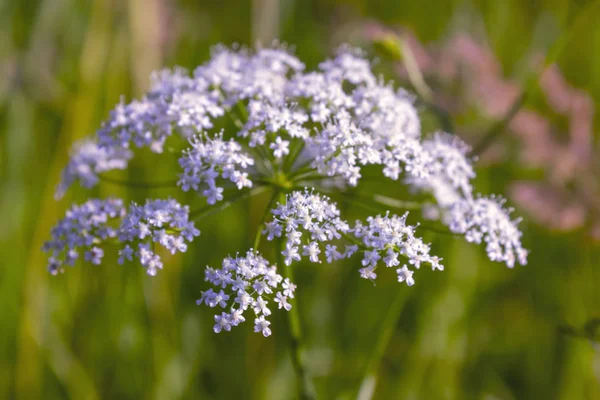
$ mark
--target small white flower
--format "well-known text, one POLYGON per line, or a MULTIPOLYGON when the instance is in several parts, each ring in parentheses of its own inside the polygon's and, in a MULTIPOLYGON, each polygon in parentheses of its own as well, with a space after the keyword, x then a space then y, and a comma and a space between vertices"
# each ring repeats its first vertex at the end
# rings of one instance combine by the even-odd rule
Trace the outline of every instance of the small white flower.
POLYGON ((316 242, 312 242, 303 247, 303 255, 308 256, 310 261, 316 263, 320 262, 319 258, 320 250, 317 243, 316 242))
POLYGON ((274 301, 278 303, 278 307, 279 309, 283 308, 287 311, 289 311, 292 307, 290 303, 288 302, 287 297, 280 292, 278 292, 274 301))
POLYGON ((363 266, 374 266, 376 265, 378 260, 381 258, 377 250, 370 250, 372 251, 367 251, 364 253, 364 257, 362 261, 361 262, 363 266))
POLYGON ((237 326, 241 323, 245 321, 245 319, 243 315, 243 310, 234 310, 230 315, 229 321, 232 327, 233 326, 237 326))
POLYGON ((252 286, 255 291, 260 295, 264 294, 262 293, 268 294, 272 293, 272 291, 267 282, 268 281, 262 280, 256 280, 252 286))
POLYGON ((131 261, 133 257, 134 252, 132 248, 128 245, 126 245, 123 249, 119 250, 119 254, 118 263, 121 265, 127 260, 131 261))
POLYGON ((335 260, 339 260, 344 258, 344 255, 337 250, 337 246, 328 244, 327 246, 326 244, 326 251, 325 251, 327 262, 330 263, 334 261, 335 260))
POLYGON ((375 266, 374 268, 373 264, 368 266, 360 269, 359 271, 362 278, 370 280, 375 280, 377 276, 377 275, 374 271, 375 266))
POLYGON ((290 282, 289 278, 286 278, 284 281, 282 286, 284 290, 283 293, 286 296, 290 298, 294 298, 294 292, 296 288, 296 285, 290 282))
POLYGON ((386 256, 383 260, 386 265, 386 266, 391 267, 398 266, 399 264, 398 255, 395 251, 390 248, 387 251, 386 256))
POLYGON ((271 310, 268 307, 268 301, 264 300, 260 295, 255 301, 253 307, 255 313, 258 314, 262 313, 263 315, 268 316, 271 314, 271 310))
POLYGON ((282 254, 285 258, 284 261, 286 265, 290 266, 293 260, 300 261, 301 257, 298 252, 298 248, 296 247, 289 247, 291 248, 286 248, 283 252, 282 250, 282 254))
POLYGON ((214 316, 215 322, 215 326, 214 324, 213 331, 216 333, 220 333, 223 329, 227 331, 231 331, 231 324, 230 315, 224 312, 220 315, 216 315, 214 316))
POLYGON ((234 301, 238 304, 241 309, 245 311, 252 303, 253 301, 252 297, 246 292, 244 291, 238 291, 238 294, 234 301))
POLYGON ((281 137, 277 137, 275 141, 269 145, 270 149, 274 150, 273 151, 273 155, 278 159, 279 159, 283 157, 288 154, 289 154, 289 141, 283 140, 282 141, 281 137))
POLYGON ((399 282, 403 282, 405 281, 408 286, 413 286, 415 282, 412 276, 414 272, 408 269, 406 265, 405 265, 401 268, 397 269, 398 276, 398 280, 399 282))
POLYGON ((208 305, 211 307, 215 307, 218 305, 223 308, 225 308, 229 299, 229 295, 225 294, 222 289, 221 291, 220 291, 213 296, 211 300, 208 305))
POLYGON ((442 259, 436 256, 432 256, 430 262, 433 270, 435 270, 436 269, 442 271, 444 270, 444 266, 441 264, 440 265, 440 261, 442 261, 442 259))
POLYGON ((254 332, 259 332, 263 334, 263 336, 267 337, 271 335, 271 330, 269 327, 271 323, 272 322, 266 321, 264 316, 261 316, 255 319, 255 323, 254 332))

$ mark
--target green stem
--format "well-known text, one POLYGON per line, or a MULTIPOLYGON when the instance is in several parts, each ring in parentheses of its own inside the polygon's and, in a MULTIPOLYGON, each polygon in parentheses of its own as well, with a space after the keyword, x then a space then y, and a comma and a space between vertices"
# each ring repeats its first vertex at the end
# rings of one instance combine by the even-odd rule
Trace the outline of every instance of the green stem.
POLYGON ((332 180, 338 178, 338 176, 317 175, 308 173, 310 174, 304 174, 301 176, 297 176, 293 179, 297 182, 310 182, 328 180, 332 180))
MULTIPOLYGON (((296 303, 287 314, 288 318, 288 324, 290 339, 291 362, 295 373, 297 391, 299 399, 311 399, 315 397, 309 381, 303 361, 302 352, 302 338, 300 318, 298 310, 299 301, 296 299, 296 303)), ((276 242, 276 262, 278 266, 284 265, 284 276, 294 283, 294 276, 292 267, 284 264, 282 257, 283 241, 280 237, 276 242)), ((276 197, 281 204, 285 203, 285 194, 280 192, 276 197)))
POLYGON ((292 148, 292 150, 288 156, 289 157, 286 157, 284 162, 283 169, 285 172, 289 172, 295 162, 301 153, 304 148, 304 142, 300 141, 296 141, 296 142, 292 148))
POLYGON ((103 176, 98 176, 100 181, 116 185, 121 186, 132 188, 148 189, 161 188, 170 188, 177 187, 177 180, 173 180, 156 182, 138 182, 103 176))
POLYGON ((248 120, 248 112, 244 104, 240 101, 236 104, 236 105, 241 117, 242 117, 244 122, 248 120))
POLYGON ((253 248, 256 251, 258 251, 260 244, 262 236, 262 231, 264 227, 266 219, 270 212, 275 202, 279 197, 279 188, 275 188, 275 189, 269 201, 261 218, 255 237, 253 248))
POLYGON ((451 115, 442 108, 435 104, 433 97, 433 92, 427 83, 422 73, 415 56, 410 47, 406 39, 400 35, 394 33, 390 33, 375 43, 381 46, 387 56, 394 60, 402 63, 407 72, 409 82, 417 93, 419 102, 437 118, 443 130, 450 133, 454 133, 454 126, 451 115))
POLYGON ((216 204, 207 206, 203 208, 190 212, 189 217, 190 219, 199 220, 204 218, 213 214, 224 210, 239 200, 256 195, 268 189, 264 186, 258 186, 251 190, 238 193, 229 199, 220 202, 216 204))
POLYGON ((457 233, 455 233, 447 229, 437 227, 429 225, 430 224, 425 224, 419 223, 418 227, 424 230, 430 231, 436 233, 452 236, 456 237, 460 237, 464 236, 464 235, 457 233))
POLYGON ((424 79, 415 57, 406 40, 398 35, 397 39, 401 52, 402 61, 408 74, 409 80, 419 95, 427 104, 431 104, 432 102, 433 95, 431 90, 424 79))
POLYGON ((498 121, 491 127, 478 144, 474 146, 473 150, 471 151, 470 156, 476 156, 480 154, 488 148, 505 130, 505 129, 525 103, 532 89, 525 89, 502 119, 498 121))
POLYGON ((378 194, 370 195, 365 195, 359 194, 359 198, 369 199, 376 203, 386 206, 399 209, 406 210, 419 210, 422 208, 422 204, 418 202, 410 201, 406 201, 400 200, 390 197, 378 194))
POLYGON ((308 173, 314 171, 314 168, 311 167, 312 161, 313 160, 305 162, 301 165, 294 171, 289 174, 289 179, 293 179, 306 173, 308 173))
POLYGON ((357 390, 357 394, 361 392, 365 387, 370 386, 375 387, 377 376, 377 371, 383 357, 384 353, 390 342, 394 332, 404 304, 405 292, 401 290, 398 290, 383 322, 374 346, 368 358, 364 368, 363 377, 358 384, 360 384, 357 390))
POLYGON ((449 112, 444 109, 433 102, 430 102, 420 98, 420 102, 424 108, 430 111, 434 115, 441 127, 443 131, 453 134, 455 133, 455 129, 452 117, 449 112))
MULTIPOLYGON (((341 197, 341 201, 345 203, 355 205, 364 209, 367 211, 377 213, 384 213, 390 210, 380 207, 385 206, 399 209, 400 210, 417 210, 421 208, 422 204, 417 202, 403 201, 377 194, 373 195, 363 195, 359 193, 352 193, 341 197), (374 206, 364 203, 359 199, 370 200, 377 205, 374 206)), ((462 235, 443 228, 436 227, 428 224, 419 223, 418 227, 424 230, 451 236, 462 236, 462 235)), ((334 193, 319 188, 315 188, 315 191, 330 195, 334 193)), ((295 190, 300 190, 304 187, 296 187, 295 190)))
POLYGON ((356 245, 360 248, 364 250, 366 247, 364 243, 354 236, 351 235, 343 232, 341 232, 342 237, 343 237, 350 242, 356 245))
MULTIPOLYGON (((369 195, 357 192, 353 192, 342 196, 341 201, 351 203, 362 207, 371 211, 380 212, 383 210, 373 207, 360 201, 360 200, 367 201, 382 206, 384 206, 404 210, 419 210, 422 208, 422 204, 418 202, 399 200, 391 197, 378 194, 369 195)), ((329 195, 333 195, 334 193, 328 190, 320 188, 315 188, 316 191, 329 195)))

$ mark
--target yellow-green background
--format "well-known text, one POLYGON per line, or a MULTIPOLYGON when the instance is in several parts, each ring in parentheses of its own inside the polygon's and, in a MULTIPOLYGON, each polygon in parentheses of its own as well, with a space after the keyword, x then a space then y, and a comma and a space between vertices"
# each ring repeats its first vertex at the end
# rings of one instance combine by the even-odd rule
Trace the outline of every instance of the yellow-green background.
MULTIPOLYGON (((553 42, 589 2, 556 0, 449 1, 301 0, 226 1, 222 0, 0 0, 0 399, 189 398, 293 398, 293 377, 288 355, 285 319, 276 312, 273 336, 267 339, 253 332, 250 322, 223 335, 212 334, 212 311, 194 305, 204 287, 203 267, 249 246, 265 200, 258 197, 200 223, 203 234, 186 255, 168 258, 164 271, 150 279, 138 265, 118 266, 110 256, 102 266, 78 265, 59 277, 50 277, 40 248, 50 229, 72 201, 111 194, 131 199, 169 195, 164 191, 127 190, 103 184, 89 193, 77 188, 65 199, 56 203, 52 195, 72 142, 93 133, 122 94, 127 100, 144 93, 151 70, 176 65, 192 68, 208 59, 210 46, 220 42, 249 44, 276 37, 296 46, 297 55, 311 67, 327 56, 340 41, 355 40, 353 25, 367 18, 409 27, 424 41, 439 40, 460 28, 472 29, 456 16, 465 14, 477 21, 508 76, 522 77, 523 60, 539 38, 533 34, 543 22, 542 43, 553 42)), ((486 260, 483 250, 459 239, 425 233, 448 267, 442 274, 423 270, 416 273, 417 284, 411 289, 394 281, 393 273, 382 275, 375 285, 359 278, 356 264, 303 265, 298 268, 298 300, 307 346, 306 363, 320 398, 354 398, 384 319, 393 305, 400 315, 381 359, 377 359, 375 399, 600 399, 600 360, 591 334, 570 335, 600 316, 600 250, 580 232, 554 234, 526 220, 522 224, 525 245, 531 249, 530 265, 512 270, 486 260)), ((596 101, 600 96, 600 11, 591 6, 557 61, 570 83, 588 91, 596 101)), ((520 165, 504 165, 478 172, 477 188, 484 193, 504 193, 506 184, 521 175, 520 165)), ((138 158, 128 178, 147 180, 176 173, 173 162, 162 164, 138 158)), ((394 195, 394 188, 374 184, 373 189, 394 195)))

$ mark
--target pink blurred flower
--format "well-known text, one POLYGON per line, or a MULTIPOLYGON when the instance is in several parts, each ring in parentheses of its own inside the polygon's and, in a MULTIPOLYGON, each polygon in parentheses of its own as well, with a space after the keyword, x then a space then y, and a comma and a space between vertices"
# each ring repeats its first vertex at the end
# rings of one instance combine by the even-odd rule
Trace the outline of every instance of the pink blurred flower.
MULTIPOLYGON (((598 154, 593 147, 593 122, 595 107, 589 94, 570 85, 557 65, 552 65, 541 74, 539 86, 548 106, 557 116, 548 117, 530 108, 524 107, 510 121, 508 128, 512 134, 512 139, 506 136, 491 146, 480 156, 484 165, 505 162, 510 158, 511 142, 518 141, 518 160, 525 168, 535 168, 544 172, 544 178, 537 182, 521 182, 514 184, 511 191, 513 200, 530 215, 532 219, 555 230, 565 231, 581 228, 600 214, 600 188, 590 183, 597 181, 590 175, 594 169, 600 176, 600 167, 592 163, 598 154), (562 118, 566 120, 568 128, 566 132, 554 122, 562 118)), ((515 103, 524 89, 520 82, 503 76, 502 66, 490 49, 465 33, 458 33, 445 42, 424 45, 415 36, 400 29, 400 33, 412 51, 419 68, 432 89, 436 105, 453 116, 475 112, 490 124, 503 118, 515 103)), ((481 123, 476 123, 472 126, 458 126, 462 133, 482 132, 481 123)), ((539 54, 532 54, 530 58, 531 68, 537 69, 541 68, 543 57, 539 54)), ((374 23, 370 32, 385 32, 389 35, 392 31, 374 23)), ((399 76, 404 79, 409 78, 401 62, 396 67, 399 76)), ((600 240, 600 219, 593 227, 591 234, 600 240)), ((478 139, 475 134, 465 135, 474 141, 478 139)))

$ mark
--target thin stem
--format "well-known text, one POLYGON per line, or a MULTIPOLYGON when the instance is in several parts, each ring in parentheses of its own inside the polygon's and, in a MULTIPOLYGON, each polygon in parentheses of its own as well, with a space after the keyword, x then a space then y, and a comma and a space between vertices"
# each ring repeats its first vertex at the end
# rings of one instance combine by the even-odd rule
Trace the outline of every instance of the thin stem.
MULTIPOLYGON (((396 208, 402 210, 417 210, 421 208, 422 204, 417 202, 403 201, 377 194, 371 196, 358 193, 351 194, 340 197, 342 202, 355 205, 371 212, 380 213, 390 211, 387 209, 379 207, 381 206, 386 206, 396 208), (369 205, 354 197, 359 197, 363 199, 370 200, 376 204, 376 206, 369 205)), ((419 223, 418 227, 424 230, 451 236, 462 236, 461 234, 455 233, 449 230, 432 226, 433 225, 419 223)), ((315 188, 316 191, 330 195, 334 193, 320 188, 315 188)), ((297 187, 294 189, 302 189, 302 187, 297 187)))
POLYGON ((525 89, 513 104, 509 110, 502 119, 498 121, 491 127, 478 144, 474 146, 473 150, 471 151, 470 156, 476 156, 480 154, 484 151, 504 132, 506 128, 525 103, 532 89, 525 89))
POLYGON ((350 196, 343 196, 341 200, 343 203, 355 205, 367 211, 377 213, 381 213, 382 211, 386 211, 388 210, 383 210, 380 208, 374 207, 361 202, 354 198, 350 196))
MULTIPOLYGON (((391 197, 378 194, 369 195, 357 192, 350 193, 352 194, 342 196, 342 202, 349 202, 372 210, 376 209, 366 204, 356 200, 356 199, 369 201, 376 204, 393 208, 404 210, 419 210, 422 208, 422 204, 418 202, 399 200, 391 197)), ((325 189, 319 188, 314 189, 329 195, 333 195, 334 193, 325 189)), ((382 212, 379 208, 376 212, 382 212)))
POLYGON ((405 201, 382 195, 379 194, 369 195, 358 194, 360 198, 373 200, 372 201, 382 205, 400 209, 407 210, 419 210, 422 208, 422 204, 418 202, 410 201, 405 201))
POLYGON ((304 175, 294 177, 295 182, 301 182, 306 181, 304 182, 319 181, 333 179, 339 178, 337 177, 339 176, 334 176, 320 175, 312 173, 308 173, 306 174, 302 174, 304 175))
POLYGON ((340 232, 341 236, 343 237, 350 242, 362 249, 366 249, 366 247, 364 243, 362 242, 357 238, 356 237, 344 232, 340 232))
POLYGON ((265 223, 266 219, 270 212, 275 202, 279 196, 279 188, 275 188, 275 189, 268 203, 262 216, 256 233, 253 248, 256 252, 259 248, 262 237, 262 233, 265 223))
POLYGON ((463 236, 465 236, 458 233, 455 233, 449 230, 432 226, 433 225, 419 223, 418 227, 431 232, 442 234, 456 237, 463 236))
POLYGON ((425 99, 421 99, 420 102, 424 108, 430 111, 435 117, 443 130, 448 133, 454 134, 455 132, 454 121, 453 123, 452 117, 449 112, 444 109, 433 102, 427 101, 425 99))
POLYGON ((292 167, 304 148, 304 142, 300 141, 298 141, 292 148, 292 150, 286 159, 285 158, 283 169, 285 172, 289 172, 292 167))
POLYGON ((301 165, 294 171, 289 174, 289 178, 292 179, 303 174, 313 171, 313 169, 310 164, 314 161, 310 160, 305 162, 301 165))
POLYGON ((375 43, 382 45, 386 55, 393 60, 401 62, 406 70, 408 75, 408 80, 415 90, 419 98, 420 103, 427 109, 432 112, 437 119, 443 130, 450 133, 454 133, 454 126, 451 115, 442 108, 435 104, 433 97, 433 92, 427 83, 422 73, 415 56, 406 39, 400 35, 393 33, 390 33, 375 43))
POLYGON ((210 205, 200 209, 193 211, 189 214, 190 219, 199 220, 204 218, 213 214, 224 210, 239 200, 250 197, 265 191, 268 188, 264 186, 259 186, 248 191, 240 192, 228 199, 220 202, 216 204, 210 205))
POLYGON ((244 122, 248 120, 248 112, 244 104, 240 101, 235 105, 240 113, 240 116, 243 118, 244 122))
POLYGON ((262 155, 257 148, 246 145, 242 145, 245 150, 252 155, 255 161, 255 165, 259 173, 264 175, 268 175, 273 173, 273 169, 270 163, 264 163, 265 158, 262 155))
POLYGON ((177 180, 162 181, 150 182, 140 182, 124 180, 116 178, 109 177, 103 176, 98 176, 100 181, 120 186, 132 188, 148 189, 169 188, 177 187, 177 180))
POLYGON ((363 389, 368 386, 375 387, 377 376, 377 370, 392 337, 402 310, 405 297, 405 292, 399 289, 394 297, 393 301, 383 322, 381 327, 378 331, 379 335, 365 365, 363 377, 360 381, 357 393, 361 393, 363 389))
POLYGON ((415 57, 406 40, 398 35, 397 39, 401 52, 401 59, 406 69, 410 81, 413 86, 421 98, 428 104, 432 104, 432 92, 424 79, 415 57))
MULTIPOLYGON (((296 378, 296 385, 299 399, 310 399, 315 398, 312 390, 309 385, 309 382, 302 358, 302 339, 300 318, 298 310, 299 301, 297 299, 296 303, 287 314, 288 318, 288 325, 290 337, 290 344, 291 360, 296 378)), ((282 259, 283 241, 280 237, 276 242, 276 264, 284 266, 284 276, 294 282, 294 279, 292 267, 285 264, 282 259)), ((285 194, 280 192, 276 197, 282 205, 285 201, 285 194)))

